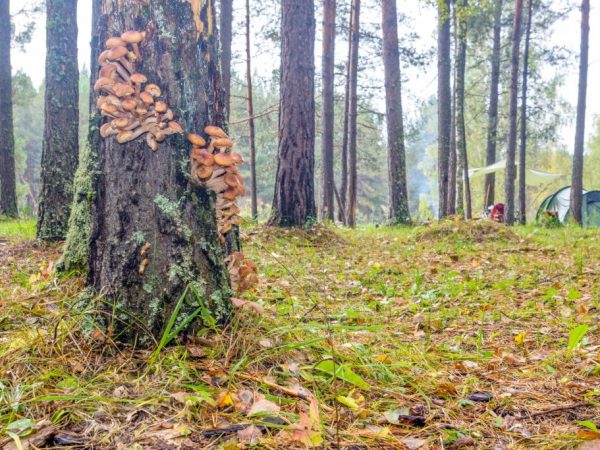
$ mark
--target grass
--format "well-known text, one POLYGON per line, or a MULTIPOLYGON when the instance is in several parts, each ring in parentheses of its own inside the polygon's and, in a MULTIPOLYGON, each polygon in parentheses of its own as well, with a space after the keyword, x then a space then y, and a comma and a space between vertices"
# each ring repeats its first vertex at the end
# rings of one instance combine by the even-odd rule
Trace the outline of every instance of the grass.
POLYGON ((302 448, 323 438, 327 448, 447 448, 576 449, 587 439, 600 439, 593 426, 600 426, 600 308, 600 232, 575 228, 543 229, 530 226, 510 229, 483 222, 472 224, 450 221, 428 227, 410 228, 361 227, 355 230, 318 227, 312 230, 246 229, 243 237, 245 253, 259 264, 260 284, 243 298, 265 308, 242 309, 223 333, 209 333, 165 348, 153 359, 151 351, 134 351, 90 336, 85 318, 93 306, 76 310, 70 306, 84 287, 82 278, 57 278, 46 268, 59 255, 60 247, 43 247, 33 243, 34 223, 0 223, 0 260, 0 445, 51 430, 95 448, 238 448, 254 444, 259 448, 302 448), (232 428, 240 423, 260 425, 262 432, 232 428), (249 407, 263 405, 263 414, 248 416, 249 407), (313 395, 321 412, 308 414, 313 395), (22 228, 25 240, 16 238, 22 228))
POLYGON ((31 239, 35 238, 36 232, 36 220, 25 220, 3 219, 0 218, 0 238, 10 238, 31 239))

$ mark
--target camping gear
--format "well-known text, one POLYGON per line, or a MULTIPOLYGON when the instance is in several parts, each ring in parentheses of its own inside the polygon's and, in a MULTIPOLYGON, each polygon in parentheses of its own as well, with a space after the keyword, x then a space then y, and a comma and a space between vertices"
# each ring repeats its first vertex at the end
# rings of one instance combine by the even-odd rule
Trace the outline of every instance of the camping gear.
MULTIPOLYGON (((570 209, 571 186, 567 186, 559 190, 545 199, 540 206, 536 215, 536 222, 542 222, 548 219, 549 216, 555 216, 561 224, 569 223, 572 219, 572 215, 570 209)), ((600 191, 587 191, 583 190, 582 209, 582 226, 587 227, 600 227, 600 191)))
MULTIPOLYGON (((583 227, 600 227, 600 191, 588 191, 583 194, 582 203, 581 219, 583 227)), ((568 222, 572 220, 572 215, 569 209, 564 222, 568 222)))
POLYGON ((504 209, 505 205, 501 203, 494 205, 491 211, 491 220, 496 222, 503 223, 504 221, 504 209))
MULTIPOLYGON (((565 223, 565 220, 570 208, 570 203, 571 187, 567 186, 560 189, 546 198, 541 204, 536 215, 536 221, 541 221, 548 211, 557 213, 558 219, 561 223, 565 223)), ((587 191, 583 190, 584 194, 587 191)))
MULTIPOLYGON (((526 184, 530 186, 538 186, 550 183, 562 176, 561 174, 550 173, 528 168, 526 170, 526 184)), ((501 171, 506 169, 506 160, 502 160, 488 166, 480 168, 474 168, 469 170, 469 178, 471 179, 484 176, 484 175, 501 171)), ((516 161, 514 165, 518 166, 520 162, 516 161)))

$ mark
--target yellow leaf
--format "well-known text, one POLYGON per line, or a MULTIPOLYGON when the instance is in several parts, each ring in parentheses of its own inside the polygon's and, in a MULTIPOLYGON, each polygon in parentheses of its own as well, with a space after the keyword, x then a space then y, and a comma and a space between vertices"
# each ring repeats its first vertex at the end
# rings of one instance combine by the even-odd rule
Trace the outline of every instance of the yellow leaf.
POLYGON ((515 336, 514 340, 516 344, 521 346, 524 345, 526 337, 526 333, 525 332, 521 332, 516 336, 515 336))
POLYGON ((217 406, 221 408, 225 408, 231 406, 233 406, 234 402, 234 400, 232 394, 228 391, 224 391, 220 393, 219 394, 217 400, 217 406))
POLYGON ((375 361, 387 364, 391 364, 392 363, 392 359, 388 356, 384 354, 382 354, 375 357, 375 361))

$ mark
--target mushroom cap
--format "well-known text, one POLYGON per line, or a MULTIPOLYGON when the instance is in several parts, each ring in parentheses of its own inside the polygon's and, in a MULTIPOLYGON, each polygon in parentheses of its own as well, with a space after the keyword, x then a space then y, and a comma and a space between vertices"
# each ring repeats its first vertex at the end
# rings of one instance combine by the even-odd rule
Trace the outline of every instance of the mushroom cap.
POLYGON ((154 99, 152 95, 145 91, 140 93, 140 98, 144 104, 149 105, 153 104, 154 103, 154 99))
POLYGON ((123 144, 130 141, 132 138, 134 134, 134 132, 130 130, 125 130, 127 131, 122 131, 117 134, 117 141, 121 144, 123 144))
POLYGON ((215 163, 213 155, 205 149, 193 148, 191 154, 191 158, 200 164, 207 166, 213 166, 215 163))
POLYGON ((161 101, 157 101, 154 106, 155 111, 162 113, 166 112, 168 108, 168 106, 165 102, 161 101))
POLYGON ((135 92, 134 88, 131 86, 127 84, 122 83, 118 83, 114 88, 114 91, 117 97, 126 97, 134 94, 135 92))
POLYGON ((107 58, 108 59, 112 61, 115 61, 121 58, 129 53, 129 50, 124 46, 120 46, 110 49, 107 58))
POLYGON ((115 104, 104 102, 101 106, 101 112, 106 115, 111 115, 115 113, 119 110, 118 106, 114 105, 115 104))
POLYGON ((231 156, 229 153, 218 153, 214 155, 215 162, 219 165, 222 166, 231 166, 233 163, 231 156))
POLYGON ((157 151, 159 146, 158 142, 157 141, 152 133, 147 133, 146 136, 146 142, 150 148, 154 151, 157 151))
POLYGON ((121 117, 123 118, 116 118, 111 121, 111 126, 114 128, 122 129, 126 127, 130 124, 130 120, 125 117, 121 117))
POLYGON ((241 184, 239 180, 238 175, 231 173, 226 173, 224 176, 224 180, 227 184, 228 186, 232 187, 236 187, 236 188, 241 184))
POLYGON ((206 143, 205 139, 201 136, 197 134, 190 133, 187 137, 188 141, 192 143, 195 146, 199 147, 203 147, 207 144, 206 143))
POLYGON ((146 108, 142 107, 138 107, 137 109, 136 107, 135 113, 139 116, 143 116, 148 113, 148 110, 146 108))
POLYGON ((230 154, 234 162, 234 164, 240 164, 244 163, 243 157, 238 153, 234 152, 231 152, 230 154))
POLYGON ((228 138, 216 138, 218 139, 213 139, 212 142, 213 146, 219 148, 229 148, 233 146, 233 142, 228 138))
POLYGON ((136 44, 144 40, 146 34, 147 33, 138 31, 132 30, 123 33, 120 39, 128 43, 132 44, 136 44))
POLYGON ((107 39, 105 43, 105 47, 108 49, 111 49, 115 47, 124 46, 126 45, 126 42, 124 41, 119 37, 112 37, 108 39, 107 39))
POLYGON ((144 91, 148 93, 154 97, 157 97, 161 95, 161 90, 159 86, 153 83, 152 83, 145 85, 144 91))
POLYGON ((234 200, 237 198, 238 194, 238 190, 235 188, 229 187, 229 188, 225 190, 222 194, 224 199, 229 200, 234 200))
POLYGON ((195 172, 198 177, 199 178, 203 180, 207 179, 211 177, 214 171, 213 166, 203 165, 202 165, 195 172))
POLYGON ((105 51, 101 52, 98 58, 98 64, 102 65, 107 61, 111 50, 103 50, 105 51))
POLYGON ((114 87, 115 81, 111 78, 105 77, 101 77, 95 82, 94 87, 94 91, 98 92, 99 91, 105 88, 112 89, 113 85, 114 87))
POLYGON ((132 82, 138 84, 146 83, 148 81, 146 76, 140 73, 135 73, 130 76, 131 83, 132 82))
POLYGON ((171 109, 167 109, 167 111, 163 114, 162 119, 163 120, 171 121, 174 117, 174 114, 172 110, 171 109))
POLYGON ((171 121, 168 123, 168 127, 173 130, 177 133, 183 133, 184 131, 183 127, 178 123, 174 121, 171 121))
POLYGON ((122 101, 121 105, 124 110, 132 112, 136 110, 138 106, 137 101, 132 98, 127 98, 122 101))
POLYGON ((228 138, 228 136, 220 127, 214 126, 208 125, 210 126, 206 126, 204 130, 206 134, 212 137, 221 138, 228 138))
POLYGON ((112 78, 112 74, 113 75, 117 72, 117 67, 114 63, 110 63, 105 65, 100 69, 99 73, 99 77, 105 77, 112 78))
POLYGON ((111 123, 104 123, 100 128, 100 133, 101 137, 105 138, 111 135, 116 133, 116 130, 113 129, 111 123))

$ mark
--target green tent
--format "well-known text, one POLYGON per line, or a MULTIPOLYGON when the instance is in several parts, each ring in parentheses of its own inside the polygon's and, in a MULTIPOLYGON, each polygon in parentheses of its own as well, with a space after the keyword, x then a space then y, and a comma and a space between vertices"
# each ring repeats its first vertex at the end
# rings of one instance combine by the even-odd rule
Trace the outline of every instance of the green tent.
MULTIPOLYGON (((562 223, 568 223, 571 219, 570 203, 571 187, 567 186, 559 190, 545 199, 540 206, 536 215, 536 221, 541 222, 544 218, 546 213, 549 212, 556 214, 557 219, 562 223)), ((582 225, 585 227, 600 227, 600 191, 591 191, 587 192, 583 190, 582 213, 582 225)))
MULTIPOLYGON (((582 203, 582 212, 581 216, 582 220, 582 226, 587 227, 600 227, 600 191, 590 191, 583 194, 582 203)), ((569 211, 566 219, 567 221, 571 220, 571 211, 569 211)))

